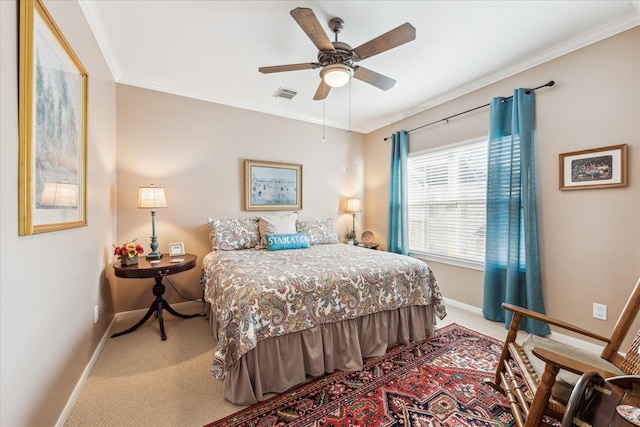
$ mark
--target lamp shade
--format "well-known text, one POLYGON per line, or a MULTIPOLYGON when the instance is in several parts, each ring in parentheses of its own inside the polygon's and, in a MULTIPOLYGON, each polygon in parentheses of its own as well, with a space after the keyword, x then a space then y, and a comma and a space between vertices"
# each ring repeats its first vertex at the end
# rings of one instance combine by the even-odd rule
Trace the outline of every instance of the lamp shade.
POLYGON ((45 184, 40 202, 40 205, 55 208, 76 208, 78 205, 78 188, 77 184, 49 182, 45 183, 45 184))
POLYGON ((361 199, 354 197, 347 199, 347 204, 346 211, 349 212, 359 212, 362 210, 361 207, 361 199))
POLYGON ((164 187, 158 187, 150 186, 148 187, 139 187, 138 208, 154 209, 159 208, 167 208, 164 187))
POLYGON ((353 70, 349 67, 343 64, 333 64, 325 67, 320 71, 320 75, 323 80, 327 84, 332 87, 341 87, 347 84, 352 76, 353 70))

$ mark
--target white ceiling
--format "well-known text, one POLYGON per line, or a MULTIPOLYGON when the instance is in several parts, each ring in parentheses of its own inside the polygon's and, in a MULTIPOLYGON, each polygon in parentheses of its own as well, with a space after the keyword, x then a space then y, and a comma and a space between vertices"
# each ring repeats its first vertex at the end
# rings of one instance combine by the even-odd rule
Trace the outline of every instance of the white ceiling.
MULTIPOLYGON (((640 24, 640 4, 639 0, 566 1, 261 1, 79 0, 116 82, 320 124, 324 121, 329 126, 366 133, 378 128, 640 24), (341 17, 346 24, 338 39, 355 47, 408 21, 416 28, 416 40, 362 61, 360 65, 397 80, 395 87, 385 92, 356 79, 343 88, 332 89, 325 102, 311 100, 320 81, 318 69, 268 74, 260 74, 257 67, 317 61, 317 49, 288 12, 297 7, 311 7, 332 41, 334 37, 326 24, 332 17, 341 17), (298 95, 290 101, 272 97, 279 87, 296 90, 298 95)), ((532 87, 547 82, 521 82, 532 87)))

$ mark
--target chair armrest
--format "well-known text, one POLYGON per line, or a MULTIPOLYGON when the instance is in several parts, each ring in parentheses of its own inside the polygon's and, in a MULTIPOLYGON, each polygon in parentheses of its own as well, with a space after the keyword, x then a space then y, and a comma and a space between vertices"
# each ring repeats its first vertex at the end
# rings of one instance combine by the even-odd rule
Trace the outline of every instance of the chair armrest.
POLYGON ((597 334, 560 320, 553 317, 511 304, 506 303, 502 303, 502 307, 507 310, 517 314, 553 325, 561 328, 575 332, 582 335, 608 343, 610 338, 597 334))
POLYGON ((533 347, 532 352, 535 356, 547 363, 551 364, 557 367, 574 373, 580 375, 584 374, 585 372, 596 371, 604 378, 615 377, 617 374, 609 372, 585 363, 579 361, 540 347, 533 347))

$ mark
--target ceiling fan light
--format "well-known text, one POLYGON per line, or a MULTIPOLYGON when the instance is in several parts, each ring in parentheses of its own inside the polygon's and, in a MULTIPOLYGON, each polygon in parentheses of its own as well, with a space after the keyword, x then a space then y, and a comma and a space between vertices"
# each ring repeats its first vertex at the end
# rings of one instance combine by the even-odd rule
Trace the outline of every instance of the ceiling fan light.
POLYGON ((320 75, 324 82, 328 85, 332 87, 341 87, 347 84, 352 76, 353 70, 349 67, 343 64, 333 64, 325 67, 320 71, 320 75))

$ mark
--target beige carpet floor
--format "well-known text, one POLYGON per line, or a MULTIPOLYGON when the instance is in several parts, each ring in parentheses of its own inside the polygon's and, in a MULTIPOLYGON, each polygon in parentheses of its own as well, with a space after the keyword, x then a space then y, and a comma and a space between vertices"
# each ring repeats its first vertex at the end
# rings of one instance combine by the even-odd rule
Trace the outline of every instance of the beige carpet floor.
MULTIPOLYGON (((222 383, 210 375, 209 368, 213 358, 215 342, 205 318, 182 319, 166 314, 165 319, 166 342, 160 339, 158 323, 153 317, 135 332, 115 338, 109 338, 66 421, 65 427, 132 426, 202 426, 244 408, 224 401, 222 383)), ((507 335, 503 324, 488 321, 475 314, 447 304, 448 315, 437 327, 452 323, 457 323, 502 340, 507 335)), ((113 331, 121 331, 136 323, 136 316, 118 320, 113 331)), ((199 312, 201 304, 196 304, 188 310, 181 307, 180 311, 187 314, 199 312)))

